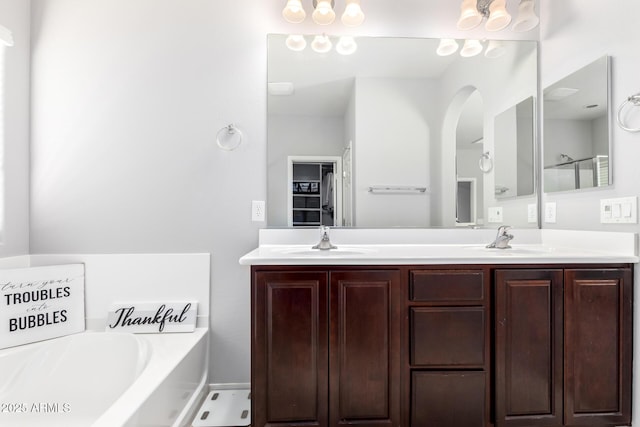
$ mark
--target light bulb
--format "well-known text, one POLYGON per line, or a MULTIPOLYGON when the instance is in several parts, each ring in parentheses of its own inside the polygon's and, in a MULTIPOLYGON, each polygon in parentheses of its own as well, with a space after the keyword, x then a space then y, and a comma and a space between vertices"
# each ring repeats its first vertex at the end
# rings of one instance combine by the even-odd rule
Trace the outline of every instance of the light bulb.
POLYGON ((354 53, 357 49, 357 44, 354 38, 350 36, 341 36, 336 46, 336 50, 339 54, 344 55, 350 55, 354 53))
POLYGON ((483 17, 481 13, 477 10, 477 5, 476 0, 463 0, 461 7, 461 12, 460 17, 457 23, 457 28, 460 30, 469 30, 474 28, 479 25, 482 21, 483 17))
POLYGON ((503 29, 507 27, 511 21, 511 15, 507 12, 505 4, 507 0, 493 0, 489 7, 489 17, 485 25, 485 29, 488 31, 498 31, 503 29))
POLYGON ((478 55, 482 50, 482 45, 479 40, 466 40, 459 54, 463 57, 472 57, 478 55))
POLYGON ((436 53, 440 56, 448 56, 454 53, 458 50, 459 46, 455 39, 441 39, 438 47, 436 53))
POLYGON ((365 17, 360 5, 360 0, 347 0, 345 10, 341 18, 343 24, 347 26, 356 26, 360 25, 364 21, 365 17))
POLYGON ((306 14, 302 6, 301 0, 288 0, 286 5, 282 12, 282 14, 285 20, 291 23, 300 23, 304 21, 306 14))
POLYGON ((287 38, 285 43, 287 47, 291 50, 296 51, 301 51, 305 49, 307 44, 305 38, 301 35, 289 35, 287 38))
POLYGON ((326 53, 330 51, 332 47, 332 43, 328 36, 324 35, 316 35, 314 39, 311 44, 311 48, 318 53, 326 53))
POLYGON ((312 15, 312 18, 314 22, 320 25, 328 25, 334 22, 336 15, 332 7, 330 0, 318 0, 316 7, 312 15))
POLYGON ((506 51, 503 41, 495 40, 490 40, 484 55, 487 58, 497 58, 503 55, 506 51))
POLYGON ((513 26, 513 31, 520 32, 528 31, 534 28, 538 25, 539 21, 539 17, 535 14, 534 5, 534 0, 521 0, 518 10, 518 14, 515 22, 513 26))

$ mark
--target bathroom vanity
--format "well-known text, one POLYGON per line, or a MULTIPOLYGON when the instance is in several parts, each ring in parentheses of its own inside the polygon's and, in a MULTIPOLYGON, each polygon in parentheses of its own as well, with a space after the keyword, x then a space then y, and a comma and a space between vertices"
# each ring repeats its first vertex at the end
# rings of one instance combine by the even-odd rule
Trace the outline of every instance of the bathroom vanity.
POLYGON ((638 262, 632 248, 629 254, 587 251, 537 244, 491 251, 478 244, 416 245, 337 245, 337 252, 310 252, 309 246, 287 245, 263 245, 240 260, 251 265, 252 289, 252 390, 254 426, 343 425, 471 427, 496 426, 630 426, 631 416, 633 264, 638 262))

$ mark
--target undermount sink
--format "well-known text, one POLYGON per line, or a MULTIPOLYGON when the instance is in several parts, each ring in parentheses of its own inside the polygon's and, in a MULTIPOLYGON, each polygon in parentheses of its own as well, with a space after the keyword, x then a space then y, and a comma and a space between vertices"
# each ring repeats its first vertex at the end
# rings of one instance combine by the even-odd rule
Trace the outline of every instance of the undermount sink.
POLYGON ((471 250, 486 253, 490 252, 491 254, 500 255, 540 255, 549 254, 553 252, 552 248, 540 246, 538 247, 517 246, 513 246, 509 248, 499 249, 501 248, 488 248, 485 246, 468 246, 464 249, 471 250))
POLYGON ((295 256, 337 256, 358 255, 362 255, 373 252, 372 249, 348 247, 339 247, 327 250, 313 249, 309 247, 287 247, 280 249, 275 249, 276 252, 288 255, 295 256))

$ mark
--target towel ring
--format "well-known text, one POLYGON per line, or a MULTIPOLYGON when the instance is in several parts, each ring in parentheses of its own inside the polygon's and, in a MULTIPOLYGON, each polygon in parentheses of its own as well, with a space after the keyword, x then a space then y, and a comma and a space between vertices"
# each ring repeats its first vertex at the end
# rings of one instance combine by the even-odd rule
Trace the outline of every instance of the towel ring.
POLYGON ((243 136, 241 131, 233 124, 229 124, 218 131, 216 135, 216 142, 218 146, 222 149, 226 151, 231 151, 236 149, 242 142, 243 136))
POLYGON ((624 130, 628 132, 640 132, 640 128, 631 128, 626 126, 623 122, 621 115, 624 108, 629 104, 636 107, 640 107, 640 93, 638 93, 628 97, 620 106, 617 113, 617 121, 619 126, 624 130))
POLYGON ((484 173, 486 173, 490 172, 493 168, 493 160, 488 151, 481 154, 479 161, 479 166, 480 170, 484 173))

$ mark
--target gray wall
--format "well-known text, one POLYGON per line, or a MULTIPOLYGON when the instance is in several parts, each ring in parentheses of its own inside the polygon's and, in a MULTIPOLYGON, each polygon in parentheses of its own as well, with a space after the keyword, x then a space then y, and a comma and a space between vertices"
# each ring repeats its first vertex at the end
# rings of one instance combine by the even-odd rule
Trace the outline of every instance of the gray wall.
POLYGON ((3 165, 5 173, 4 202, 4 222, 0 228, 0 256, 24 255, 29 253, 29 107, 30 25, 30 1, 0 0, 0 24, 11 30, 14 40, 14 46, 6 48, 5 79, 5 91, 4 158, 3 165))

